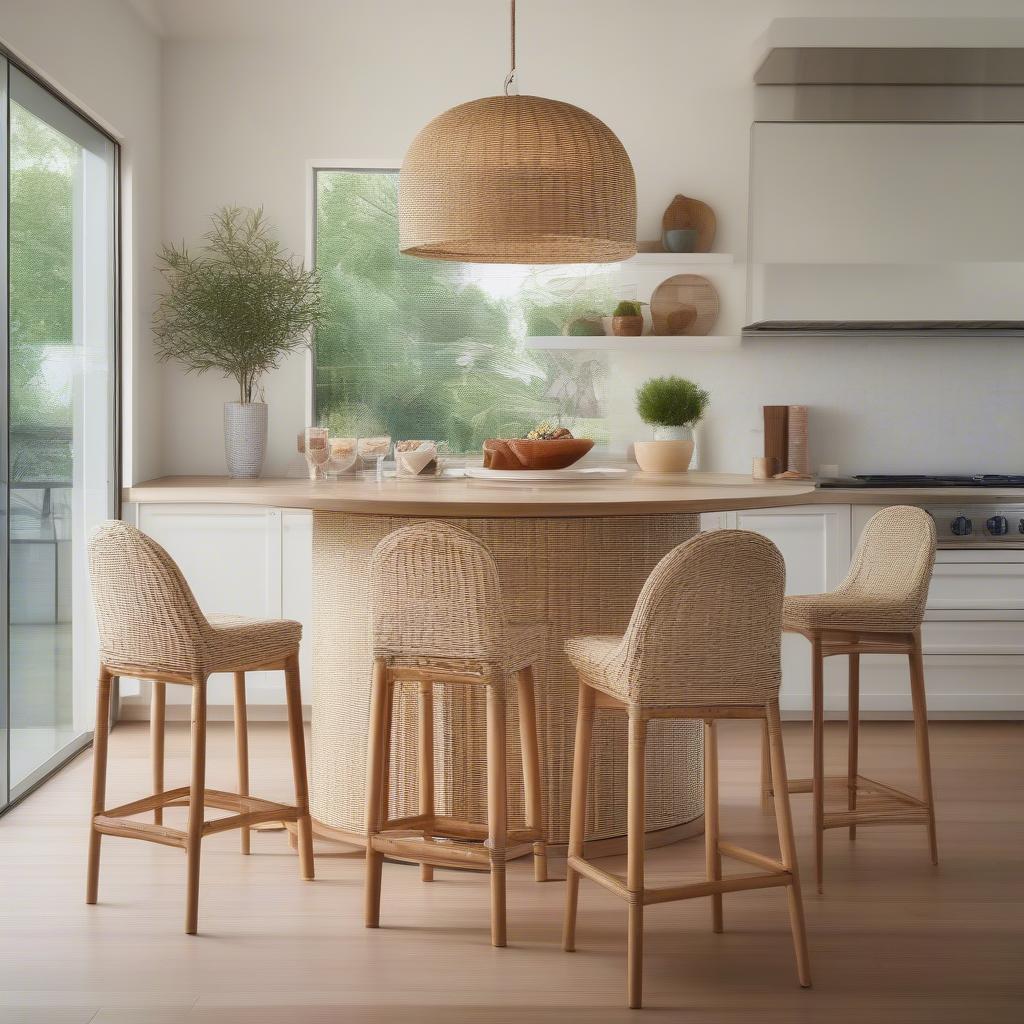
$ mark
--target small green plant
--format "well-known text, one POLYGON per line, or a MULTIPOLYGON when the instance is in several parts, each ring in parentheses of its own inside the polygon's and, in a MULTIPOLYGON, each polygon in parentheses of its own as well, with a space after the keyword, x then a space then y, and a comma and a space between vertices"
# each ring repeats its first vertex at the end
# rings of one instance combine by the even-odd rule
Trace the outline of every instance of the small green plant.
POLYGON ((642 316, 642 303, 635 301, 624 300, 619 302, 613 311, 613 316, 620 317, 635 317, 642 316))
POLYGON ((648 379, 636 392, 636 406, 641 419, 646 423, 661 426, 691 426, 701 419, 710 402, 710 394, 694 382, 675 376, 648 379))
POLYGON ((308 271, 273 238, 261 209, 223 208, 212 216, 212 228, 203 237, 205 245, 196 252, 169 244, 158 256, 168 288, 158 302, 153 327, 159 360, 173 359, 183 364, 188 372, 203 373, 214 368, 238 383, 240 402, 252 402, 262 375, 277 368, 283 356, 310 343, 312 330, 319 326, 324 315, 318 272, 308 271))

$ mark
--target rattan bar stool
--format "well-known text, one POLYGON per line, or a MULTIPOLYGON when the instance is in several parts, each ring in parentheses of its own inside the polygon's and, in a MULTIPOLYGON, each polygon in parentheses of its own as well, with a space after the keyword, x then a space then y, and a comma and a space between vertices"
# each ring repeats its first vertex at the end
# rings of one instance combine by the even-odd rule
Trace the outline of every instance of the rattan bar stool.
POLYGON ((762 719, 766 724, 775 777, 786 778, 778 705, 782 603, 785 573, 782 555, 768 539, 746 531, 722 530, 700 535, 674 549, 657 565, 644 586, 625 634, 572 637, 565 648, 580 677, 570 821, 564 949, 574 951, 579 879, 582 874, 628 902, 628 1006, 638 1009, 642 1000, 643 915, 646 906, 710 895, 713 931, 723 931, 722 894, 757 888, 786 887, 800 985, 810 986, 809 961, 789 801, 784 788, 776 806, 780 861, 720 839, 716 724, 719 719, 762 719), (645 794, 645 744, 649 721, 660 719, 700 719, 704 720, 706 881, 662 888, 647 888, 644 879, 645 794), (628 714, 627 877, 611 874, 584 857, 588 774, 595 707, 617 710, 628 714), (759 872, 722 877, 722 856, 755 866, 759 872))
MULTIPOLYGON (((444 523, 424 522, 399 529, 377 544, 370 563, 374 658, 367 773, 365 926, 379 927, 383 857, 421 863, 424 880, 430 881, 434 867, 490 871, 492 944, 506 946, 506 852, 509 845, 531 843, 536 880, 546 880, 546 858, 533 669, 542 651, 546 632, 544 625, 512 625, 506 621, 495 560, 484 544, 472 534, 444 523), (487 826, 435 814, 434 753, 434 684, 486 689, 487 826), (419 685, 418 765, 419 814, 390 819, 390 739, 395 687, 406 682, 419 685), (524 783, 525 829, 507 828, 506 735, 506 687, 511 677, 516 682, 524 783)), ((448 782, 458 782, 458 768, 448 782)))
POLYGON ((204 616, 177 565, 160 545, 127 523, 111 520, 98 528, 89 544, 90 574, 100 640, 100 665, 94 744, 94 769, 86 903, 97 902, 101 837, 107 835, 141 839, 186 850, 187 863, 186 933, 196 934, 201 841, 210 834, 271 821, 297 822, 300 876, 312 880, 314 873, 302 718, 298 658, 301 624, 285 620, 257 620, 228 615, 204 616), (238 794, 205 788, 207 679, 214 672, 234 672, 236 700, 243 701, 246 671, 284 671, 296 804, 292 806, 248 796, 247 763, 238 794), (154 688, 153 767, 157 793, 107 810, 105 806, 108 729, 112 678, 123 675, 151 680, 154 688), (190 786, 163 791, 163 712, 166 684, 192 686, 190 786), (188 820, 185 832, 162 824, 162 809, 169 806, 188 806, 188 820), (205 806, 235 812, 228 816, 204 821, 205 806), (134 816, 151 811, 156 819, 152 824, 134 820, 134 816))
MULTIPOLYGON (((812 666, 813 748, 812 779, 791 779, 788 792, 809 792, 813 795, 816 842, 816 876, 818 892, 823 890, 824 830, 848 826, 850 840, 855 839, 857 825, 920 823, 926 826, 933 865, 938 862, 921 639, 921 627, 935 558, 936 532, 932 516, 917 507, 893 506, 874 514, 866 525, 846 579, 833 593, 787 597, 784 602, 783 629, 804 635, 811 642, 812 666), (904 654, 908 655, 921 796, 915 796, 858 774, 859 676, 861 654, 904 654), (824 773, 824 708, 823 681, 825 657, 846 654, 849 660, 848 764, 847 775, 827 779, 824 773), (832 787, 846 794, 846 809, 825 811, 825 793, 832 787)), ((775 792, 770 764, 762 756, 762 805, 767 809, 775 792)))

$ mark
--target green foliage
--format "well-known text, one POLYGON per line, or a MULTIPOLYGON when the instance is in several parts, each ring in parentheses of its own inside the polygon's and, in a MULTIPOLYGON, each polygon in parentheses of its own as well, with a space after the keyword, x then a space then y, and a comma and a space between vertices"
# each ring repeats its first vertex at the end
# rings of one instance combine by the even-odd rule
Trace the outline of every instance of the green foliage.
POLYGON ((636 317, 642 315, 642 307, 640 302, 623 300, 619 302, 614 311, 612 316, 621 317, 636 317))
POLYGON ((520 437, 539 420, 593 415, 584 397, 593 390, 590 376, 581 387, 581 374, 562 354, 525 350, 524 334, 557 335, 569 320, 601 308, 605 293, 562 271, 530 273, 521 284, 512 279, 523 271, 510 267, 509 278, 485 289, 462 264, 403 256, 398 251, 397 176, 391 173, 334 171, 317 174, 316 265, 321 274, 326 315, 316 334, 316 407, 319 420, 341 435, 388 433, 396 439, 429 438, 446 442, 454 453, 476 451, 487 437, 520 437))
POLYGON ((516 303, 527 324, 527 335, 553 336, 561 334, 563 327, 584 319, 599 318, 610 313, 613 302, 612 289, 608 277, 565 273, 560 270, 536 269, 526 278, 517 295, 516 303))
POLYGON ((262 211, 227 206, 212 216, 212 229, 203 236, 205 245, 195 253, 173 245, 165 246, 159 256, 168 288, 158 302, 153 324, 160 361, 174 359, 198 375, 214 368, 237 381, 241 402, 252 402, 261 376, 278 367, 283 356, 310 343, 310 333, 323 319, 319 272, 303 270, 300 260, 285 253, 279 242, 272 238, 262 211))
POLYGON ((666 426, 689 426, 701 419, 710 401, 709 393, 693 382, 676 376, 649 379, 636 391, 636 404, 639 415, 645 423, 666 426))
POLYGON ((12 101, 10 105, 9 259, 9 399, 11 480, 71 480, 71 455, 72 409, 70 389, 55 390, 45 377, 46 364, 56 348, 73 345, 73 197, 79 154, 74 143, 12 101))
POLYGON ((567 335, 571 337, 595 337, 604 335, 604 329, 599 314, 593 313, 574 319, 568 326, 567 335))

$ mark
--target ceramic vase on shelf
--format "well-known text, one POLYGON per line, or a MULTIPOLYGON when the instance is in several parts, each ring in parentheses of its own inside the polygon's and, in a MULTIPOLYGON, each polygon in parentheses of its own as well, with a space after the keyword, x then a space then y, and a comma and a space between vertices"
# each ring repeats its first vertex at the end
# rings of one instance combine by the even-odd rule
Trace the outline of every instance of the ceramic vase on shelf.
POLYGON ((637 337, 641 336, 643 332, 644 322, 642 315, 632 315, 626 316, 618 315, 612 317, 612 332, 614 336, 625 337, 637 337))
POLYGON ((679 473, 688 471, 693 456, 694 444, 692 427, 655 425, 654 429, 655 441, 634 441, 634 456, 641 470, 650 473, 679 473))
POLYGON ((268 416, 267 404, 260 402, 227 402, 224 406, 224 434, 225 454, 229 476, 238 479, 254 479, 261 475, 266 451, 268 416))

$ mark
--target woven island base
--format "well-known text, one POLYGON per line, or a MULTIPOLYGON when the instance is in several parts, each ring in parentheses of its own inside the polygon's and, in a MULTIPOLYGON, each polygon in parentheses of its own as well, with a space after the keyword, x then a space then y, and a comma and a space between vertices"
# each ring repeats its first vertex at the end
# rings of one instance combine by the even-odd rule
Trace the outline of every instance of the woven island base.
MULTIPOLYGON (((623 633, 646 577, 666 552, 699 532, 699 515, 664 515, 578 518, 451 518, 446 520, 479 536, 496 556, 508 618, 523 621, 546 620, 549 630, 543 656, 536 668, 539 735, 547 841, 557 848, 567 843, 578 680, 563 651, 564 639, 573 634, 623 633)), ((313 530, 314 664, 311 805, 316 831, 324 837, 357 840, 363 836, 371 670, 369 588, 369 556, 378 541, 413 518, 316 511, 313 530)), ((486 824, 486 772, 483 697, 463 687, 435 687, 434 746, 437 814, 486 824)), ((703 812, 702 724, 672 720, 652 723, 646 753, 647 829, 654 844, 698 833, 703 812)), ((616 840, 626 835, 626 716, 603 710, 595 723, 587 836, 592 841, 616 840)), ((418 810, 416 688, 397 686, 391 746, 391 818, 415 815, 418 810)), ((509 828, 523 828, 523 796, 515 685, 507 691, 509 828)), ((615 852, 618 844, 600 842, 606 853, 615 852)))

